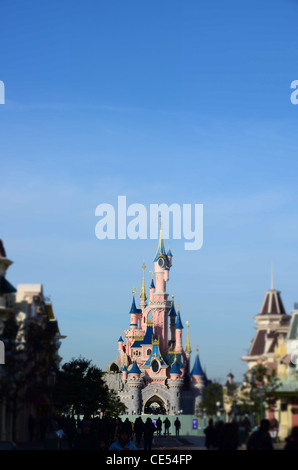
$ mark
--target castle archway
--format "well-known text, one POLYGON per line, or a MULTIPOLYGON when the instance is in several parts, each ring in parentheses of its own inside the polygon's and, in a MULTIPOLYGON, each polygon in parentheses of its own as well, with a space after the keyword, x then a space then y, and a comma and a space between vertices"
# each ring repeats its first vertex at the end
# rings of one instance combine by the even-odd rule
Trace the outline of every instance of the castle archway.
POLYGON ((167 410, 166 403, 161 397, 157 395, 153 395, 145 402, 144 407, 144 413, 147 414, 157 414, 155 415, 162 414, 167 414, 167 410))

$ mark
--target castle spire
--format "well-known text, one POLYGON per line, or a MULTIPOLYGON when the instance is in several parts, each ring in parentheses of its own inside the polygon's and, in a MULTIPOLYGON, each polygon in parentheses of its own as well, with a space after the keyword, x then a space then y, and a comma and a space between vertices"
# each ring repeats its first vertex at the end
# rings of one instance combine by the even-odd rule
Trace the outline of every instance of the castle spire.
POLYGON ((271 265, 271 290, 274 290, 274 284, 273 269, 273 262, 271 265))
POLYGON ((188 319, 185 323, 187 326, 187 336, 186 340, 185 353, 189 355, 190 355, 191 351, 192 352, 190 344, 189 331, 189 322, 188 319))
POLYGON ((147 299, 147 297, 145 287, 145 272, 146 266, 143 260, 142 270, 143 268, 143 275, 142 286, 140 296, 139 296, 141 300, 146 301, 147 299))
POLYGON ((154 261, 157 261, 159 257, 166 257, 166 253, 165 251, 163 238, 162 229, 162 223, 161 214, 160 216, 160 226, 159 239, 158 246, 154 261))

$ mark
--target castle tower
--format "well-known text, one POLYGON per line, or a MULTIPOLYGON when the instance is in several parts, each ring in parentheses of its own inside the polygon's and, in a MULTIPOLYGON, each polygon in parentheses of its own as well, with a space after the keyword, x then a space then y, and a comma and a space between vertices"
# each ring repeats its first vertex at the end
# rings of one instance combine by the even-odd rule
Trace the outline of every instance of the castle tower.
POLYGON ((180 313, 180 307, 178 303, 178 311, 176 319, 175 328, 175 352, 178 353, 182 353, 183 349, 182 344, 182 329, 184 328, 181 320, 180 313))
POLYGON ((203 396, 203 391, 205 387, 206 381, 206 376, 202 368, 199 357, 199 349, 197 345, 196 350, 196 356, 193 368, 191 372, 191 384, 195 394, 194 411, 195 413, 197 406, 201 403, 203 396))
POLYGON ((119 354, 115 362, 118 366, 120 371, 118 376, 111 374, 105 379, 111 388, 118 391, 118 396, 126 404, 129 414, 141 412, 150 413, 154 407, 164 413, 175 414, 183 407, 184 413, 193 413, 195 398, 202 393, 205 382, 205 375, 198 376, 196 362, 191 377, 189 371, 191 350, 189 336, 189 323, 186 321, 187 329, 186 347, 184 351, 182 343, 182 332, 183 328, 179 305, 177 314, 174 303, 174 295, 170 301, 166 289, 173 257, 170 246, 166 254, 162 233, 162 226, 161 222, 157 252, 153 261, 154 266, 150 288, 150 295, 148 301, 145 285, 145 272, 146 266, 144 261, 142 267, 143 273, 140 294, 140 308, 137 308, 135 297, 136 288, 133 289, 133 297, 130 312, 130 327, 124 331, 124 341, 121 335, 118 341, 118 350, 119 354))
POLYGON ((128 402, 128 414, 140 414, 142 406, 141 401, 141 391, 142 385, 141 372, 136 362, 135 361, 133 365, 128 373, 127 384, 129 392, 130 398, 128 402))
POLYGON ((170 414, 177 414, 181 407, 180 405, 181 401, 181 389, 183 384, 183 380, 181 378, 181 371, 179 367, 176 358, 176 356, 172 367, 170 371, 170 380, 168 380, 169 390, 170 388, 170 414))
POLYGON ((160 230, 158 246, 155 258, 154 259, 154 270, 156 282, 155 291, 149 303, 153 313, 154 334, 159 338, 160 344, 160 349, 162 354, 166 354, 168 347, 168 314, 172 304, 168 300, 168 294, 166 291, 166 283, 169 279, 169 272, 171 265, 172 265, 167 256, 165 251, 162 233, 162 224, 160 221, 160 230))

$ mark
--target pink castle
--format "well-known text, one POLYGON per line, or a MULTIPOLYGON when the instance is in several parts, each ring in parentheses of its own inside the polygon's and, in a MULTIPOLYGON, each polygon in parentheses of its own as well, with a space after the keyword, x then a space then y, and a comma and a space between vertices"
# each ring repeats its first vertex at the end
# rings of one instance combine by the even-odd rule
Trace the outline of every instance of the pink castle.
POLYGON ((166 254, 160 223, 160 233, 157 251, 153 262, 154 267, 148 300, 145 287, 145 264, 142 265, 143 276, 139 308, 137 308, 135 298, 136 287, 133 291, 133 297, 130 312, 130 328, 124 331, 124 340, 121 335, 118 341, 118 347, 119 355, 115 362, 107 368, 108 372, 115 371, 107 375, 107 382, 109 386, 117 391, 120 398, 126 406, 129 414, 136 414, 157 412, 164 414, 175 414, 180 413, 193 414, 202 397, 203 392, 207 379, 199 360, 198 349, 192 371, 190 373, 190 364, 191 350, 189 338, 189 325, 187 321, 187 335, 185 349, 182 343, 182 332, 183 328, 179 305, 176 313, 173 294, 170 301, 166 289, 173 258, 170 246, 166 254))

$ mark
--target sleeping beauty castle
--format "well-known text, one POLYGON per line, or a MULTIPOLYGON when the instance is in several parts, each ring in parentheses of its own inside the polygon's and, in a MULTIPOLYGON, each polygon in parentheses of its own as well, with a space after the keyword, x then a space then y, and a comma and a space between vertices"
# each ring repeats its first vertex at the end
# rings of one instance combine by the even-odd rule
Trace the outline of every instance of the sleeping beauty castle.
POLYGON ((193 414, 202 398, 207 381, 206 373, 202 370, 197 347, 196 354, 192 370, 190 366, 191 358, 191 349, 189 337, 189 322, 185 322, 187 329, 185 348, 182 340, 184 328, 179 305, 175 309, 174 294, 170 299, 166 289, 173 258, 171 250, 165 251, 162 233, 162 225, 160 222, 160 231, 157 251, 153 262, 154 266, 148 297, 145 286, 145 264, 142 265, 143 273, 142 285, 139 297, 139 309, 136 304, 136 288, 133 289, 133 295, 131 307, 129 312, 130 318, 129 328, 120 335, 118 342, 118 358, 106 368, 106 381, 109 387, 117 392, 120 399, 126 406, 128 414, 149 414, 153 413, 173 415, 178 413, 193 414))

